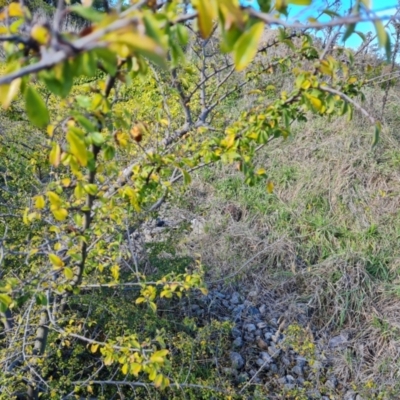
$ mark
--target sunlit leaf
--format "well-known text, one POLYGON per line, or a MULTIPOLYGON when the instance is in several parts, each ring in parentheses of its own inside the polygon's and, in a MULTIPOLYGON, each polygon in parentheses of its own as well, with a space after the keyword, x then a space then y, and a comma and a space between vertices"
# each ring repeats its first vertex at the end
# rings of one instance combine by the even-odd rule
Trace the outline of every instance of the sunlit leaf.
POLYGON ((63 271, 65 276, 68 280, 72 280, 74 276, 74 273, 72 269, 68 267, 65 267, 63 271))
POLYGON ((68 215, 68 211, 66 209, 62 208, 54 210, 52 210, 53 215, 57 221, 62 221, 66 219, 68 215))
POLYGON ((35 208, 39 209, 43 209, 45 206, 45 200, 43 196, 41 195, 34 197, 35 203, 35 208))
POLYGON ((205 39, 209 37, 213 29, 213 21, 216 17, 215 1, 211 0, 193 0, 192 3, 193 7, 197 10, 198 14, 198 23, 201 36, 205 39))
POLYGON ((64 263, 61 258, 54 254, 49 254, 49 259, 51 263, 52 263, 54 267, 58 268, 62 268, 64 265, 64 263))
POLYGON ((21 78, 20 78, 13 80, 12 84, 5 85, 1 85, 0 88, 0 101, 1 103, 3 108, 6 109, 10 106, 11 103, 18 93, 22 82, 21 78))
POLYGON ((70 147, 70 151, 76 158, 81 166, 86 166, 88 161, 87 155, 87 151, 86 146, 84 142, 74 131, 70 130, 67 133, 66 137, 68 142, 69 142, 70 147))
POLYGON ((247 66, 253 59, 257 53, 257 47, 262 34, 264 31, 264 22, 258 22, 249 29, 243 33, 234 46, 233 53, 235 65, 237 71, 241 71, 247 67, 247 66))
POLYGON ((53 143, 52 146, 52 148, 49 155, 49 160, 51 164, 55 167, 58 167, 60 163, 61 159, 61 149, 59 144, 57 143, 53 143))

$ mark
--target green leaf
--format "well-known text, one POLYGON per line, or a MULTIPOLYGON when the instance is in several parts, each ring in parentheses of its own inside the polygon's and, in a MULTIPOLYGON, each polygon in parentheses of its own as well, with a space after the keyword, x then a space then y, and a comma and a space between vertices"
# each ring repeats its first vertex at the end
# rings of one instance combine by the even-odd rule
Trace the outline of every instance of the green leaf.
POLYGON ((37 127, 42 128, 46 126, 49 122, 49 113, 46 105, 44 101, 38 92, 31 86, 26 88, 25 94, 25 98, 26 110, 29 120, 37 127))
POLYGON ((259 22, 254 24, 250 29, 243 33, 236 43, 233 50, 234 54, 234 60, 235 66, 237 71, 241 71, 246 68, 248 64, 252 61, 256 54, 259 41, 264 30, 264 22, 259 22))
POLYGON ((116 54, 112 51, 106 48, 98 48, 93 51, 93 54, 98 57, 101 61, 101 63, 108 74, 112 75, 110 76, 116 76, 115 75, 117 71, 117 58, 116 54))
POLYGON ((287 1, 288 4, 292 4, 302 6, 306 6, 311 4, 312 0, 287 0, 287 1))
POLYGON ((374 136, 372 144, 373 149, 377 144, 379 140, 381 130, 381 126, 380 122, 377 122, 375 126, 374 136))
POLYGON ((7 309, 8 307, 11 303, 12 302, 12 298, 6 294, 0 294, 0 303, 4 305, 7 309))
POLYGON ((47 296, 46 298, 45 294, 41 293, 37 293, 35 297, 36 297, 36 304, 39 305, 45 305, 43 306, 47 305, 47 296))
POLYGON ((109 161, 113 159, 115 155, 115 148, 112 146, 107 146, 104 151, 104 157, 105 161, 109 161))
POLYGON ((182 24, 177 24, 176 26, 176 30, 177 36, 181 45, 185 46, 188 42, 189 37, 188 35, 187 28, 182 24))
POLYGON ((271 10, 271 0, 257 0, 257 2, 259 6, 261 11, 267 13, 269 13, 271 10))
POLYGON ((74 132, 70 130, 69 132, 68 130, 66 137, 68 142, 70 146, 70 151, 76 158, 81 166, 86 166, 88 161, 86 147, 84 141, 74 132))
POLYGON ((386 32, 383 24, 381 21, 377 20, 378 21, 374 21, 374 23, 378 39, 379 44, 381 47, 385 47, 387 42, 388 36, 386 32))
POLYGON ((356 24, 349 24, 346 30, 344 35, 343 36, 342 41, 344 42, 353 34, 355 30, 356 24))
POLYGON ((322 13, 327 15, 331 17, 340 17, 340 14, 337 13, 331 10, 327 9, 324 9, 322 13))
POLYGON ((71 11, 88 20, 94 22, 101 22, 104 18, 106 14, 97 11, 93 8, 89 7, 85 7, 81 5, 74 5, 69 8, 71 11))

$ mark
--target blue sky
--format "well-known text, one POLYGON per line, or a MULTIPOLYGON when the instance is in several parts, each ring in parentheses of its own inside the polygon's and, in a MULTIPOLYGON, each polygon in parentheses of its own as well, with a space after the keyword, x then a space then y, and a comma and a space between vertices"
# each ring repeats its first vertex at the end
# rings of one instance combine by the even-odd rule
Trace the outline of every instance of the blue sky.
MULTIPOLYGON (((315 15, 315 10, 321 7, 325 3, 322 1, 316 1, 314 0, 311 9, 310 7, 290 6, 289 17, 294 20, 304 20, 308 17, 315 15)), ((378 16, 389 16, 393 14, 398 3, 397 0, 371 0, 373 10, 378 12, 378 16)), ((356 30, 365 34, 371 31, 376 32, 372 23, 358 23, 356 30)), ((356 48, 361 44, 362 40, 357 34, 353 34, 346 42, 346 46, 356 48)), ((348 10, 352 0, 342 0, 342 10, 348 10)), ((257 1, 253 0, 249 0, 245 1, 242 1, 243 4, 257 6, 257 1)))

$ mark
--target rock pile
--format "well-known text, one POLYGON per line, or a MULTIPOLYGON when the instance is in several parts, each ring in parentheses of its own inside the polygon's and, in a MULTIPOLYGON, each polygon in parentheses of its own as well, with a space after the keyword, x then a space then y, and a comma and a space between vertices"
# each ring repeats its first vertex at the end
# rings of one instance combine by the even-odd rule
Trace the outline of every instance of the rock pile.
POLYGON ((285 323, 279 315, 272 316, 267 304, 257 304, 244 298, 238 291, 227 292, 220 286, 210 290, 207 296, 192 299, 189 307, 191 315, 202 318, 210 317, 216 319, 233 321, 231 349, 227 362, 228 366, 224 368, 224 373, 243 387, 251 384, 266 385, 271 394, 275 394, 279 398, 290 398, 296 394, 302 394, 302 398, 328 400, 335 399, 362 400, 362 396, 351 390, 347 390, 337 377, 331 373, 329 360, 326 355, 329 349, 343 345, 347 338, 340 336, 333 338, 325 344, 326 349, 316 345, 312 356, 308 357, 296 352, 288 342, 285 330, 285 323))

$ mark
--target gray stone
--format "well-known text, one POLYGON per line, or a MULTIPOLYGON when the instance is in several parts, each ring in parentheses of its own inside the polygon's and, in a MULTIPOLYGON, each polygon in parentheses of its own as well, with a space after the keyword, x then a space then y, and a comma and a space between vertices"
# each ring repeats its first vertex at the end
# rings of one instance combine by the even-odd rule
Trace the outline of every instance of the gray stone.
POLYGON ((231 307, 231 303, 227 300, 222 300, 222 302, 223 306, 229 309, 231 307))
POLYGON ((236 338, 232 343, 233 347, 236 348, 241 348, 243 345, 243 340, 240 336, 236 338))
POLYGON ((245 362, 243 357, 239 353, 235 352, 231 352, 230 355, 231 364, 232 368, 236 369, 237 370, 241 369, 244 366, 245 362))
POLYGON ((295 365, 297 366, 293 367, 291 371, 296 375, 299 377, 302 377, 303 375, 303 370, 299 365, 295 365))
POLYGON ((250 298, 254 298, 258 296, 258 292, 256 291, 252 291, 248 293, 248 295, 250 298))
POLYGON ((305 379, 301 377, 298 377, 296 380, 296 384, 299 386, 303 386, 305 382, 305 379))
POLYGON ((254 335, 259 336, 263 333, 262 332, 260 329, 256 329, 256 332, 255 330, 254 335))
POLYGON ((343 400, 355 400, 357 395, 357 393, 352 390, 347 391, 344 395, 343 400))
POLYGON ((257 374, 257 371, 255 369, 251 369, 249 372, 250 376, 252 377, 257 374))
POLYGON ((364 398, 359 394, 357 394, 355 398, 355 400, 364 400, 364 398))
POLYGON ((296 364, 302 368, 307 364, 307 362, 306 358, 299 356, 297 357, 296 358, 296 364))
POLYGON ((247 331, 247 332, 251 333, 256 331, 256 326, 253 324, 247 324, 246 323, 245 328, 247 331))
POLYGON ((291 361, 285 356, 283 356, 282 355, 281 360, 286 367, 287 365, 287 367, 291 365, 291 361))
POLYGON ((268 369, 268 362, 267 362, 260 358, 258 358, 255 362, 257 366, 264 369, 268 369))
POLYGON ((336 389, 337 385, 338 385, 338 381, 336 377, 331 377, 326 381, 325 385, 328 389, 332 389, 332 390, 336 389))
POLYGON ((294 390, 296 387, 296 385, 294 384, 290 384, 288 383, 284 385, 284 389, 288 391, 290 390, 294 390))
POLYGON ((280 355, 281 351, 281 349, 275 348, 277 347, 271 345, 271 346, 268 347, 268 353, 269 353, 271 357, 276 358, 280 355))
POLYGON ((251 334, 245 334, 244 337, 243 337, 246 342, 253 342, 255 340, 255 336, 251 334))
POLYGON ((272 363, 273 361, 272 357, 266 352, 260 352, 260 357, 263 361, 268 363, 272 363))
POLYGON ((214 295, 215 297, 221 299, 225 299, 226 296, 224 296, 226 295, 220 292, 215 292, 214 295))
POLYGON ((343 346, 347 344, 348 340, 345 336, 341 334, 330 339, 328 345, 331 348, 338 348, 343 346))
POLYGON ((295 378, 294 377, 290 375, 286 375, 286 379, 287 383, 292 384, 296 383, 295 382, 295 378))
POLYGON ((236 305, 240 303, 240 297, 239 293, 235 292, 234 292, 231 297, 231 298, 230 302, 234 305, 236 305))
POLYGON ((311 389, 307 391, 307 395, 313 400, 319 399, 321 398, 321 394, 318 390, 314 389, 311 389))
POLYGON ((283 377, 282 377, 277 380, 279 384, 283 385, 287 383, 286 378, 284 375, 283 377))
POLYGON ((278 369, 277 365, 275 364, 270 364, 269 368, 271 372, 271 373, 276 374, 277 374, 279 370, 278 369))
POLYGON ((269 322, 272 326, 276 327, 277 325, 277 320, 276 318, 272 318, 269 322))
POLYGON ((259 322, 261 323, 257 323, 257 328, 259 329, 263 329, 267 327, 267 324, 264 322, 259 322))
POLYGON ((237 338, 242 336, 242 334, 240 330, 238 328, 234 327, 231 331, 231 333, 232 337, 236 339, 237 338))
POLYGON ((266 306, 265 305, 261 305, 259 308, 260 313, 263 314, 266 312, 266 306))
POLYGON ((273 334, 270 332, 266 332, 264 335, 265 340, 269 341, 273 340, 272 339, 273 334))
POLYGON ((260 316, 260 312, 257 307, 252 306, 248 308, 248 314, 255 317, 260 316))

